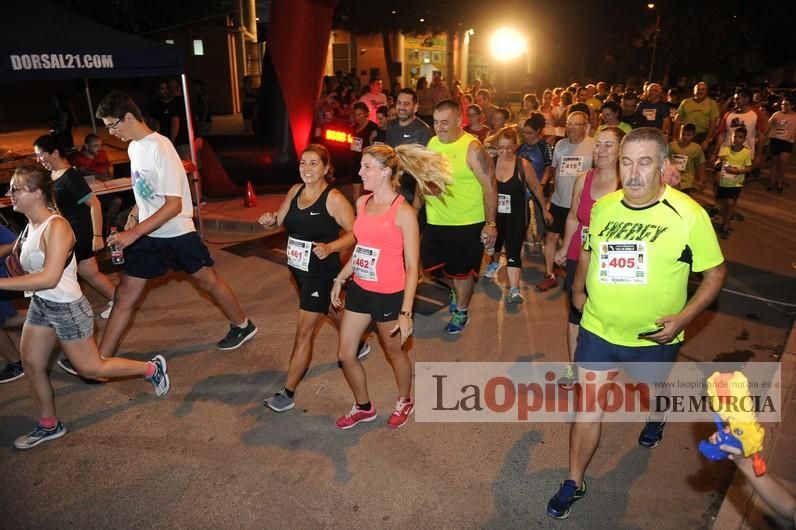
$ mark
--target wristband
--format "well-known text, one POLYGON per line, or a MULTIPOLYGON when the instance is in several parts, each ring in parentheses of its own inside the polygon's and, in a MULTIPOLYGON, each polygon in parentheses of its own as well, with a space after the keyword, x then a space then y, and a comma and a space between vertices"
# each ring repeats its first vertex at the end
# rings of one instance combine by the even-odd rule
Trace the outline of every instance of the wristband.
POLYGON ((491 220, 486 222, 486 225, 489 227, 495 228, 496 226, 496 221, 491 220))
POLYGON ((402 316, 404 316, 410 319, 412 319, 412 312, 410 311, 401 311, 398 313, 402 316))
POLYGON ((347 282, 347 279, 341 279, 336 277, 336 278, 333 279, 334 282, 344 284, 347 282))
POLYGON ((102 235, 94 234, 93 237, 97 238, 97 237, 101 238, 103 237, 102 235))

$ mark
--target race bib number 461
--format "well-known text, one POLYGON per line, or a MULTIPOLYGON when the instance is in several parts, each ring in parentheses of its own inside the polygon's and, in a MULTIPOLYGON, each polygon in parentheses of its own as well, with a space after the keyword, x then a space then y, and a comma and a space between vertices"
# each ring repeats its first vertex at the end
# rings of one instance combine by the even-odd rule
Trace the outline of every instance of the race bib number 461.
POLYGON ((312 244, 311 242, 289 237, 288 239, 287 252, 288 264, 289 266, 302 271, 307 272, 309 268, 309 264, 311 255, 312 244))
POLYGON ((647 284, 647 251, 645 242, 605 242, 600 244, 600 259, 599 282, 606 284, 647 284))

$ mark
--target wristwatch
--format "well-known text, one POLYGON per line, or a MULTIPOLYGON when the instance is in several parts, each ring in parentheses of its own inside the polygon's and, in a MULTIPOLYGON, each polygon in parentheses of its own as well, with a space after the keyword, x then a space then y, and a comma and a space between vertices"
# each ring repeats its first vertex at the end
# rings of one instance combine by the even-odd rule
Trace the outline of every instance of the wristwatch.
POLYGON ((406 317, 410 319, 412 319, 412 312, 410 311, 400 311, 399 314, 406 317))
POLYGON ((496 226, 496 222, 493 220, 488 220, 490 221, 486 221, 486 225, 490 227, 495 228, 496 226))

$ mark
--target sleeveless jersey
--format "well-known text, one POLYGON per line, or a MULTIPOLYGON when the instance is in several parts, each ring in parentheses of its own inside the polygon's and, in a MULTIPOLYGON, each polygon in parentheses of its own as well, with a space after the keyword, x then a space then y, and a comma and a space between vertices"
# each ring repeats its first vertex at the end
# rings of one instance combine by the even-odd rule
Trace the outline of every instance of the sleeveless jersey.
POLYGON ((287 213, 283 221, 283 225, 288 234, 288 266, 295 274, 303 276, 317 276, 335 274, 341 269, 339 253, 333 253, 323 260, 319 259, 312 251, 312 242, 327 243, 338 239, 341 228, 327 210, 326 203, 329 193, 333 190, 332 186, 328 186, 323 190, 314 203, 303 209, 298 206, 299 197, 305 188, 303 184, 292 200, 287 213))
POLYGON ((427 149, 443 154, 451 163, 453 182, 447 186, 445 194, 438 196, 426 196, 426 207, 428 223, 432 225, 447 226, 458 226, 469 225, 484 222, 485 218, 482 187, 476 176, 467 165, 467 154, 470 143, 478 140, 469 134, 465 133, 455 142, 447 144, 442 143, 436 135, 429 142, 427 149))
POLYGON ((357 215, 353 228, 357 243, 352 257, 354 268, 353 281, 367 291, 388 294, 403 291, 405 284, 405 271, 403 255, 403 235, 400 229, 396 226, 395 221, 398 209, 405 200, 403 196, 399 194, 384 214, 373 216, 365 213, 365 206, 372 197, 372 193, 361 201, 357 209, 357 215))
MULTIPOLYGON (((58 283, 55 288, 33 292, 25 292, 25 296, 29 297, 34 294, 43 299, 54 302, 63 303, 72 302, 81 298, 83 294, 77 280, 77 271, 76 258, 71 255, 58 283)), ((41 247, 41 239, 46 227, 59 215, 52 215, 43 222, 35 229, 29 225, 27 229, 25 239, 21 242, 20 263, 28 273, 37 273, 43 270, 45 259, 45 254, 41 247)))

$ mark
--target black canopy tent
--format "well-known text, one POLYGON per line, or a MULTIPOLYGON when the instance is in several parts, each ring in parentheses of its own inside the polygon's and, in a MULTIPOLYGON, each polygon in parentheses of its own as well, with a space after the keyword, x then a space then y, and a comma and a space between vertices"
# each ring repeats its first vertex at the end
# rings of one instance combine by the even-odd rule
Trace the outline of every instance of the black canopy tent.
MULTIPOLYGON (((88 80, 103 78, 131 78, 181 75, 193 167, 197 164, 194 134, 182 49, 126 33, 104 25, 44 0, 23 0, 4 5, 0 36, 0 81, 26 81, 66 79, 83 79, 89 108, 89 117, 94 115, 88 80)), ((197 202, 200 198, 196 173, 192 179, 197 202)), ((92 124, 96 134, 96 122, 92 117, 92 124)), ((197 212, 202 233, 201 218, 197 212)))

